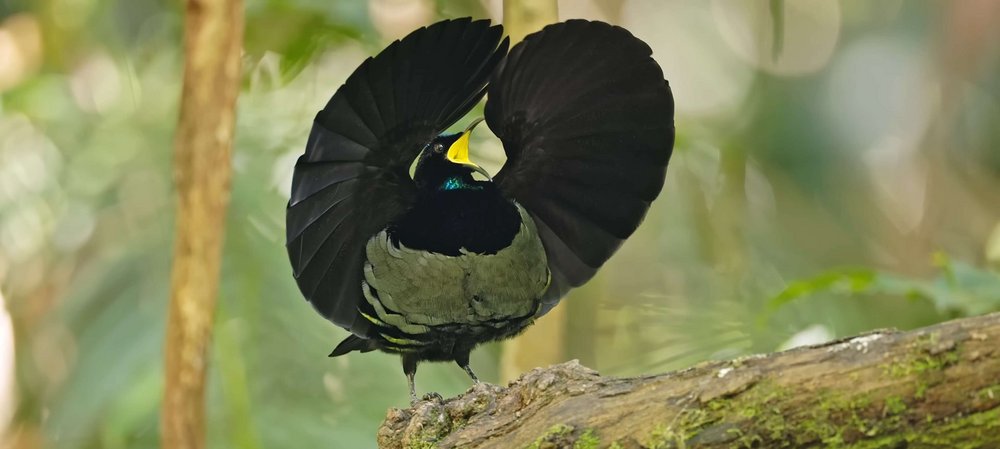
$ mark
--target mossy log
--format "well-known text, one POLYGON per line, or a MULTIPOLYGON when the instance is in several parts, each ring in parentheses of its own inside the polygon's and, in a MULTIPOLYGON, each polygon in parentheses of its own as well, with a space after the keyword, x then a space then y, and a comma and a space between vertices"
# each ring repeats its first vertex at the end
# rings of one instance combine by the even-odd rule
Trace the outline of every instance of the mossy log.
POLYGON ((634 378, 603 377, 573 361, 529 372, 507 386, 478 384, 462 395, 449 399, 429 398, 408 409, 391 409, 377 434, 380 449, 447 448, 478 449, 495 448, 654 449, 671 448, 945 448, 949 449, 1000 448, 1000 313, 956 320, 909 332, 879 331, 825 344, 727 361, 706 362, 682 371, 634 378))

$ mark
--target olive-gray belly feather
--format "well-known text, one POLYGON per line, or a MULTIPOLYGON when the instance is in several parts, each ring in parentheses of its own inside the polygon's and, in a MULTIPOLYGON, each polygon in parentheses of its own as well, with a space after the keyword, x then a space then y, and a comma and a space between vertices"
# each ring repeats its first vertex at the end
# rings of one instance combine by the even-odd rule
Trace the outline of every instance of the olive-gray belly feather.
POLYGON ((366 247, 367 261, 364 268, 364 293, 377 315, 376 319, 410 334, 420 334, 428 331, 430 326, 458 324, 473 325, 501 325, 506 319, 525 317, 534 312, 538 300, 547 288, 549 277, 545 253, 533 222, 529 215, 518 205, 522 223, 510 246, 492 254, 478 254, 462 250, 459 256, 450 256, 393 245, 386 231, 381 231, 369 240, 366 247))

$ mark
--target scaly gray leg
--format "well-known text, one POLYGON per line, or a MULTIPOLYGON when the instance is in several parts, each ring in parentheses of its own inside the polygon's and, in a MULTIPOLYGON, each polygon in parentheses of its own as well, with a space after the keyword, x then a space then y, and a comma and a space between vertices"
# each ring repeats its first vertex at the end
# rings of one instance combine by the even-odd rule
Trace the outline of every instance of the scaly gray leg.
POLYGON ((468 364, 467 364, 463 366, 462 367, 472 380, 475 384, 476 384, 480 383, 479 379, 468 364))
POLYGON ((418 401, 415 391, 415 374, 417 366, 417 361, 416 357, 405 355, 402 356, 403 371, 407 378, 408 383, 411 406, 415 405, 418 401))
POLYGON ((469 350, 455 354, 455 362, 467 373, 474 383, 478 384, 480 381, 471 368, 469 364, 469 360, 471 348, 469 350))

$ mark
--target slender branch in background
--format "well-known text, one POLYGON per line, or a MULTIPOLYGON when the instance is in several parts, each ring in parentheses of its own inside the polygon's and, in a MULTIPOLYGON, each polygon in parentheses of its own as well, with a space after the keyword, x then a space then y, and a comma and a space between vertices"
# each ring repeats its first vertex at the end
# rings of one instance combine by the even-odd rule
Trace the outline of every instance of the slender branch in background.
MULTIPOLYGON (((567 315, 567 306, 564 304, 553 309, 517 338, 506 341, 503 346, 500 372, 502 381, 510 380, 527 370, 539 366, 545 366, 565 360, 565 339, 567 315)), ((547 25, 558 21, 558 8, 556 0, 503 0, 503 25, 513 44, 517 43, 527 35, 540 30, 547 25)))
POLYGON ((205 446, 204 402, 205 376, 218 288, 226 209, 229 199, 231 172, 230 157, 240 73, 240 56, 243 32, 243 15, 242 0, 188 0, 185 4, 185 64, 179 123, 175 143, 175 178, 178 194, 178 209, 166 343, 166 383, 161 422, 163 448, 197 449, 205 446))
POLYGON ((773 62, 777 62, 780 57, 783 48, 784 36, 784 0, 770 0, 769 5, 769 10, 771 15, 772 25, 772 37, 771 58, 773 62))

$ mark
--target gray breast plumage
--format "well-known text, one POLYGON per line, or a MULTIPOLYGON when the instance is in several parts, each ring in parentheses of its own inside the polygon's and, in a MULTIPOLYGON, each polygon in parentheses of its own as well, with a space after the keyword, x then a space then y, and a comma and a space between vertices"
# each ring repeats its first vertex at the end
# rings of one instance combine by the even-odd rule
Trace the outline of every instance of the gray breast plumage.
POLYGON ((394 245, 385 229, 367 241, 363 288, 366 300, 371 304, 377 316, 368 318, 383 322, 411 335, 424 334, 433 326, 451 325, 500 326, 512 318, 526 319, 536 310, 539 299, 547 287, 549 276, 545 253, 532 219, 521 206, 517 205, 521 220, 521 227, 509 246, 493 254, 478 254, 463 250, 457 257, 408 248, 401 243, 394 245))

